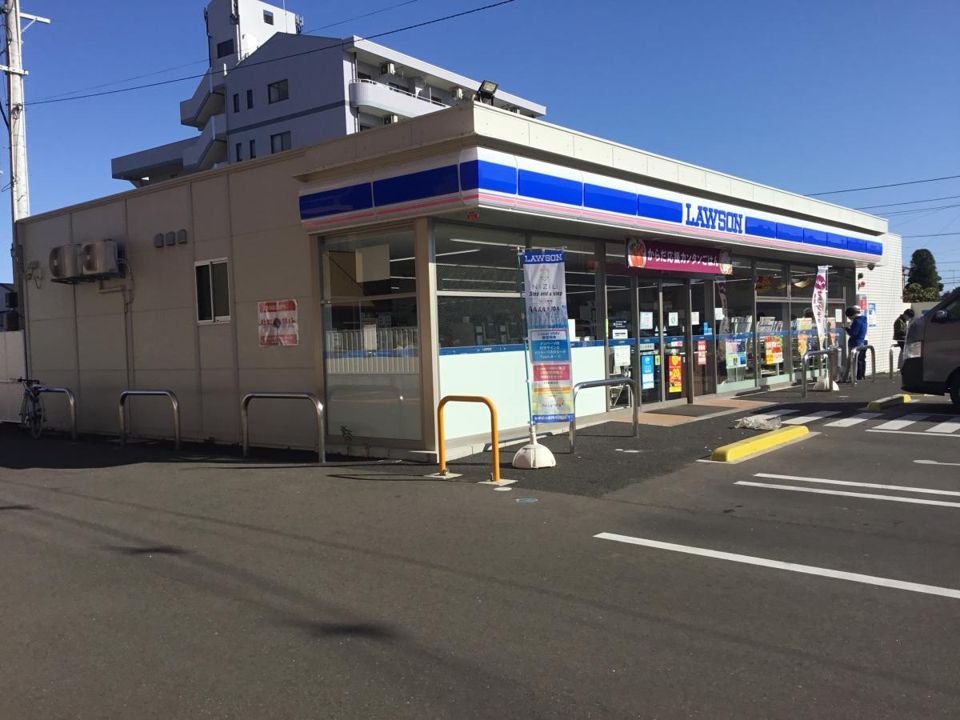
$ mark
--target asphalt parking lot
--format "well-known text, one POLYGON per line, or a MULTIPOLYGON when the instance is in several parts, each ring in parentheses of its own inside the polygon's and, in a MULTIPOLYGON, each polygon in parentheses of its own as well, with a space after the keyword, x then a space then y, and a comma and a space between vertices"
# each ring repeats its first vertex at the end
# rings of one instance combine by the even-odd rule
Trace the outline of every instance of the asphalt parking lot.
MULTIPOLYGON (((47 438, 34 442, 7 427, 0 429, 0 559, 5 591, 0 597, 0 717, 430 718, 850 718, 957 717, 960 713, 960 659, 955 640, 960 630, 960 464, 959 412, 935 397, 864 419, 864 398, 888 390, 881 382, 830 400, 770 392, 768 406, 664 429, 644 427, 635 441, 624 423, 591 428, 580 435, 576 457, 559 453, 565 438, 557 438, 557 470, 509 473, 519 481, 508 493, 472 483, 424 479, 429 467, 358 461, 313 467, 308 455, 262 453, 245 463, 230 449, 189 448, 179 457, 165 444, 132 445, 47 438), (742 414, 778 412, 804 421, 814 434, 802 442, 733 466, 701 462, 713 444, 750 432, 730 428, 742 414)), ((459 468, 482 480, 486 457, 461 462, 459 468)))

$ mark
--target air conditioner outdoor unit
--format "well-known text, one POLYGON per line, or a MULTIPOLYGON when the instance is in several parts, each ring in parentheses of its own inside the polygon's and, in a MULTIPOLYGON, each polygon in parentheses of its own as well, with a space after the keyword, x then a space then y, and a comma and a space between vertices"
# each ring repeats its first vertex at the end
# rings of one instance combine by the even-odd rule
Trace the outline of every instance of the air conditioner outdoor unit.
POLYGON ((380 69, 381 75, 396 75, 397 71, 396 64, 392 62, 386 62, 381 64, 380 69))
POLYGON ((111 239, 103 239, 83 244, 80 253, 82 274, 85 278, 98 277, 111 277, 120 275, 122 256, 117 242, 111 239))
POLYGON ((81 276, 81 270, 78 245, 64 245, 52 248, 49 255, 49 265, 52 281, 69 283, 74 282, 81 276))
POLYGON ((400 120, 399 115, 394 114, 384 117, 383 121, 384 125, 388 125, 398 123, 400 120))

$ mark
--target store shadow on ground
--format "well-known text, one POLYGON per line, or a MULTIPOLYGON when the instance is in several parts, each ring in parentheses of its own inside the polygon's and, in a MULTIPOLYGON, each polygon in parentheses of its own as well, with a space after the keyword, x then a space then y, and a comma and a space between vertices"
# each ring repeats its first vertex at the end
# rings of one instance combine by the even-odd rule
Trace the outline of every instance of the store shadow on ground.
MULTIPOLYGON (((268 448, 252 448, 250 458, 243 458, 239 447, 210 444, 183 443, 180 451, 176 451, 171 441, 133 440, 124 445, 116 439, 103 436, 81 436, 78 441, 71 441, 67 433, 50 432, 35 440, 13 423, 0 423, 0 468, 21 470, 38 468, 53 469, 87 469, 117 467, 146 463, 187 465, 192 464, 221 465, 230 470, 317 468, 317 453, 312 451, 268 448)), ((327 462, 362 465, 377 461, 375 459, 328 455, 327 462)))

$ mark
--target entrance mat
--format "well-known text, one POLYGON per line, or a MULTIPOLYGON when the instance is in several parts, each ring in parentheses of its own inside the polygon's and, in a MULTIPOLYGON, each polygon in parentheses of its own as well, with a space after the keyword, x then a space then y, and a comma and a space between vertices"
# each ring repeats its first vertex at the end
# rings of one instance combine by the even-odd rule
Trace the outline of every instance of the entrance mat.
POLYGON ((699 417, 736 409, 736 407, 728 406, 687 404, 689 405, 680 405, 663 409, 648 411, 650 414, 673 415, 689 417, 699 417))

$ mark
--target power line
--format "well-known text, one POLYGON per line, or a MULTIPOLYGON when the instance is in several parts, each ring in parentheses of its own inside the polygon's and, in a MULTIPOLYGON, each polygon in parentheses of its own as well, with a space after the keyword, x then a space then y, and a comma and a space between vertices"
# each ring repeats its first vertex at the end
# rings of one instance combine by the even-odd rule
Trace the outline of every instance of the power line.
MULTIPOLYGON (((95 90, 162 74, 201 64, 210 64, 206 58, 194 61, 112 81, 76 89, 41 98, 37 102, 43 102, 49 100, 61 98, 90 90, 95 90)), ((369 12, 305 31, 305 34, 315 32, 372 16, 421 1, 422 0, 404 0, 403 2, 397 3, 369 12)))
MULTIPOLYGON (((66 97, 52 97, 29 102, 25 105, 42 105, 66 102, 118 94, 168 85, 191 80, 196 80, 210 76, 218 71, 208 71, 203 73, 123 88, 66 97)), ((402 27, 366 36, 359 39, 369 40, 388 36, 470 15, 512 3, 517 0, 500 0, 493 3, 402 27)), ((342 48, 354 44, 352 38, 322 47, 261 61, 244 62, 236 67, 239 69, 253 67, 333 49, 342 48)))
POLYGON ((825 195, 846 193, 903 186, 935 182, 960 178, 960 175, 948 176, 908 181, 880 185, 851 188, 832 191, 813 193, 807 193, 808 196, 813 197, 825 195))
POLYGON ((960 195, 955 195, 953 196, 946 196, 909 201, 903 202, 891 203, 853 208, 857 210, 865 210, 914 204, 960 198, 960 195))
POLYGON ((348 22, 365 18, 386 12, 390 10, 420 2, 422 0, 405 0, 402 2, 396 3, 385 7, 356 16, 305 31, 307 33, 315 32, 344 24, 348 22))
POLYGON ((954 203, 945 205, 911 209, 887 212, 883 213, 888 217, 927 212, 928 211, 937 211, 956 207, 960 207, 960 203, 954 203))
POLYGON ((935 237, 956 236, 960 235, 960 232, 947 232, 945 233, 922 234, 910 235, 905 235, 901 237, 904 239, 928 238, 935 237))

